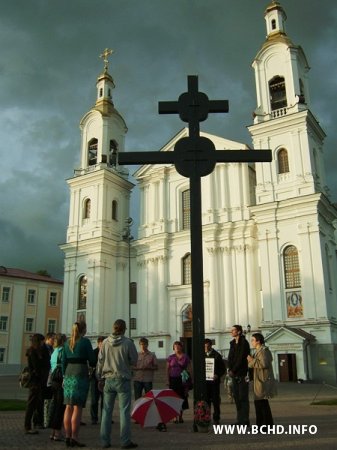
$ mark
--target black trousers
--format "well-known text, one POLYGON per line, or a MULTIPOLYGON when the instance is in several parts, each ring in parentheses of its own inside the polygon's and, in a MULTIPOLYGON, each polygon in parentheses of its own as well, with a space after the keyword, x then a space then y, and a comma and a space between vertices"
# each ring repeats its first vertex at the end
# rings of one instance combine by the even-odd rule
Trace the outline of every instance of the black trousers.
POLYGON ((100 402, 100 414, 102 418, 103 400, 103 392, 101 392, 98 388, 98 381, 94 378, 93 377, 90 381, 91 399, 90 411, 91 417, 92 422, 98 422, 99 418, 98 416, 99 404, 99 400, 100 402))
POLYGON ((42 387, 39 385, 34 385, 29 388, 29 392, 27 402, 25 416, 25 423, 24 421, 25 430, 30 430, 32 427, 32 420, 34 414, 34 425, 38 425, 43 426, 43 404, 42 387))
POLYGON ((245 382, 245 377, 234 377, 232 386, 233 390, 233 395, 236 407, 237 413, 237 423, 241 425, 250 425, 249 416, 249 411, 250 407, 249 402, 249 383, 245 382))
POLYGON ((210 407, 211 407, 211 403, 213 406, 213 420, 215 421, 219 421, 220 419, 220 382, 218 381, 207 381, 206 384, 206 400, 210 407))
POLYGON ((274 424, 272 415, 268 399, 263 399, 259 400, 254 400, 254 403, 256 415, 256 425, 260 427, 260 426, 265 425, 272 425, 274 424))
POLYGON ((65 406, 63 402, 64 398, 63 389, 62 385, 58 386, 54 385, 53 388, 53 395, 52 402, 49 414, 50 414, 49 427, 56 430, 61 430, 62 427, 65 408, 65 406))

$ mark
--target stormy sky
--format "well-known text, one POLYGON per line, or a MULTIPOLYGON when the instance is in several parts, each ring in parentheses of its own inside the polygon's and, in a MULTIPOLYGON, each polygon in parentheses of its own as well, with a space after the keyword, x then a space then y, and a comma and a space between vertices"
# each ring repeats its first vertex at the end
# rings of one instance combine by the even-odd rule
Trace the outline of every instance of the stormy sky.
MULTIPOLYGON (((157 115, 158 101, 175 100, 186 90, 187 74, 199 75, 199 88, 212 99, 229 99, 229 114, 214 115, 201 125, 203 130, 232 140, 252 144, 246 126, 252 124, 252 112, 256 106, 254 74, 250 64, 264 41, 266 33, 264 12, 269 0, 12 0, 1 2, 0 27, 0 138, 1 146, 0 207, 0 265, 35 271, 44 268, 55 277, 63 278, 63 254, 57 246, 65 241, 69 203, 68 187, 65 180, 71 177, 75 168, 79 167, 80 147, 79 120, 94 105, 96 96, 96 79, 104 66, 99 54, 108 46, 116 51, 110 59, 109 71, 117 84, 112 96, 115 106, 124 118, 129 129, 126 140, 126 150, 157 150, 185 125, 176 117, 157 115)), ((335 123, 337 115, 336 89, 337 85, 337 3, 330 0, 280 0, 288 17, 286 24, 287 33, 294 43, 302 46, 312 69, 309 74, 312 111, 328 135, 325 142, 325 157, 327 176, 332 201, 337 202, 336 156, 337 138, 335 123)), ((137 214, 135 205, 131 214, 137 214)))

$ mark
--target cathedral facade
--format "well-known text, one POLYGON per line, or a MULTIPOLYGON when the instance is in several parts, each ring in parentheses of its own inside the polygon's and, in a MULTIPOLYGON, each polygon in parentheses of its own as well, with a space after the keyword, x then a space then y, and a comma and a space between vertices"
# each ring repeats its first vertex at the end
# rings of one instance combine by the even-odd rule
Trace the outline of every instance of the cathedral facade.
MULTIPOLYGON (((302 48, 291 41, 285 30, 286 15, 280 3, 273 0, 265 11, 267 38, 253 61, 257 99, 253 123, 248 127, 254 150, 269 148, 272 152, 272 163, 218 163, 210 175, 202 178, 202 208, 205 332, 225 357, 228 352, 232 324, 241 324, 246 331, 248 340, 254 331, 262 332, 273 355, 275 373, 280 381, 295 381, 299 379, 323 380, 337 384, 337 270, 335 229, 337 210, 331 202, 325 180, 323 146, 325 134, 310 108, 308 76, 309 66, 302 48)), ((113 80, 108 71, 107 53, 104 53, 105 65, 97 80, 97 98, 95 106, 81 120, 81 164, 68 183, 71 191, 69 224, 66 244, 62 245, 65 255, 65 269, 63 315, 63 329, 70 329, 74 320, 86 319, 90 337, 108 333, 115 318, 124 318, 129 324, 129 334, 136 339, 141 336, 148 337, 151 349, 162 359, 170 353, 174 341, 183 339, 187 351, 191 351, 193 312, 191 302, 190 203, 189 180, 180 176, 172 164, 142 165, 134 174, 140 193, 138 237, 133 240, 130 234, 130 198, 133 185, 129 180, 128 171, 118 164, 118 153, 125 151, 124 141, 127 128, 124 120, 115 108, 112 98, 113 80)), ((249 151, 248 145, 205 133, 200 133, 214 142, 215 148, 249 151)), ((177 141, 188 134, 188 129, 183 129, 159 150, 172 151, 177 141)))

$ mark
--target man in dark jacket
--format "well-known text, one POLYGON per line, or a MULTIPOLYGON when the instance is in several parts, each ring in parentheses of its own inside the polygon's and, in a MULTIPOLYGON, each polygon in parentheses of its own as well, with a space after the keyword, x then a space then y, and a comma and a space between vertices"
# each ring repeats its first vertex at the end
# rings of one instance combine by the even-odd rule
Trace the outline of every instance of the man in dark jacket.
POLYGON ((221 378, 225 372, 225 366, 221 354, 212 348, 212 341, 209 339, 205 339, 204 343, 205 345, 205 358, 210 358, 214 359, 214 367, 213 380, 206 380, 206 400, 209 405, 213 404, 213 421, 215 425, 219 424, 220 416, 220 384, 221 378))
POLYGON ((230 343, 230 349, 228 357, 228 362, 229 374, 232 378, 233 382, 233 395, 237 411, 237 424, 250 426, 249 415, 249 378, 247 382, 248 363, 246 358, 250 353, 250 347, 248 341, 245 339, 241 325, 233 325, 231 332, 233 339, 230 343))

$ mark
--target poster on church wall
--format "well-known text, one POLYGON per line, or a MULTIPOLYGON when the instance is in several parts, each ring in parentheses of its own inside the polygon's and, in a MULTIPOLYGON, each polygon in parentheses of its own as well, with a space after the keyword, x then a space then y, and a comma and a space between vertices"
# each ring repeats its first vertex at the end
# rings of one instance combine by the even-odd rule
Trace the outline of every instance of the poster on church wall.
POLYGON ((84 311, 78 311, 77 314, 77 322, 86 322, 86 312, 84 311))
POLYGON ((287 317, 290 318, 302 318, 303 316, 303 305, 301 293, 300 291, 293 291, 291 292, 287 292, 286 294, 287 306, 287 317))

